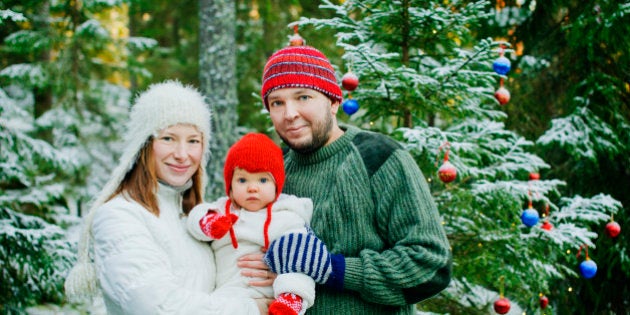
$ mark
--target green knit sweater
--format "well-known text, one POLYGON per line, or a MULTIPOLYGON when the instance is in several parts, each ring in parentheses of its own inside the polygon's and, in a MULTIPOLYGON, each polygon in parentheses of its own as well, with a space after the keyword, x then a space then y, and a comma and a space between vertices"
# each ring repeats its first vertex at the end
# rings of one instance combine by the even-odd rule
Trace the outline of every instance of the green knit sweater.
POLYGON ((315 304, 306 314, 415 314, 414 303, 433 296, 445 288, 451 280, 451 259, 448 242, 426 181, 410 154, 394 141, 386 136, 349 126, 341 126, 346 131, 341 138, 311 154, 302 155, 290 150, 285 155, 286 179, 284 189, 285 193, 312 198, 315 206, 311 225, 315 233, 327 246, 331 252, 344 254, 345 260, 344 290, 340 291, 322 286, 317 286, 315 304))

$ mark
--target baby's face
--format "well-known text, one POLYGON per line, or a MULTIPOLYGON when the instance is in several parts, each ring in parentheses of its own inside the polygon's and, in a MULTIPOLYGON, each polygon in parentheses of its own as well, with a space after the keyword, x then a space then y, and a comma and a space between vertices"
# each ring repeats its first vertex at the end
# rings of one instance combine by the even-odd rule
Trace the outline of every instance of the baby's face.
POLYGON ((267 205, 275 200, 276 194, 276 185, 273 176, 268 172, 250 173, 243 169, 236 168, 233 173, 231 185, 231 199, 240 207, 249 211, 257 211, 266 208, 267 205))

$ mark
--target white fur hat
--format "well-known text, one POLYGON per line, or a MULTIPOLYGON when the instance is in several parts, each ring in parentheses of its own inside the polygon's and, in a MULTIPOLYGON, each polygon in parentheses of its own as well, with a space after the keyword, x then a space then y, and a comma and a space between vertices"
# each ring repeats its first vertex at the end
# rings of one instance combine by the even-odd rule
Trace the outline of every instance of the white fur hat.
POLYGON ((202 191, 205 191, 206 177, 205 167, 209 152, 210 128, 210 111, 201 93, 191 86, 185 86, 177 81, 168 81, 151 85, 147 90, 138 96, 131 111, 124 139, 125 143, 124 150, 117 166, 113 171, 111 177, 94 200, 86 217, 79 242, 78 261, 66 279, 65 288, 67 296, 73 300, 85 296, 93 296, 96 291, 96 273, 94 267, 89 258, 89 251, 91 244, 91 229, 94 210, 102 205, 117 189, 126 175, 132 168, 136 162, 139 153, 151 136, 156 136, 159 131, 173 125, 182 123, 196 126, 203 135, 204 153, 200 165, 203 174, 202 191))

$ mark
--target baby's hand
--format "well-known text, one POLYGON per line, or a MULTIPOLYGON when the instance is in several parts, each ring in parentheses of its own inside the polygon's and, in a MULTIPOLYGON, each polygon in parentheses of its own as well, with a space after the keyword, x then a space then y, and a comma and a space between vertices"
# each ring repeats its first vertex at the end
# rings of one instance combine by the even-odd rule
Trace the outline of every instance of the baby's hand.
POLYGON ((234 223, 238 220, 238 216, 231 213, 229 217, 225 215, 219 213, 214 210, 208 210, 206 214, 200 219, 199 224, 201 229, 204 234, 213 239, 220 239, 227 233, 234 223))

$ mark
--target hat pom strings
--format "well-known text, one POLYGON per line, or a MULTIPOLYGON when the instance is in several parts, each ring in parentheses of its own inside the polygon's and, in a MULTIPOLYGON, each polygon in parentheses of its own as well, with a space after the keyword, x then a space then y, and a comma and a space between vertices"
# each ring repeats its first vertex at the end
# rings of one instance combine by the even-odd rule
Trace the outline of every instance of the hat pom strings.
POLYGON ((88 215, 85 222, 79 242, 78 255, 78 259, 76 265, 72 268, 65 281, 64 285, 66 294, 70 301, 76 302, 86 298, 90 298, 95 296, 98 289, 97 276, 95 265, 91 260, 89 256, 89 249, 92 241, 91 232, 92 219, 96 211, 92 210, 88 215))
MULTIPOLYGON (((235 232, 232 226, 231 225, 229 231, 232 244, 234 249, 238 248, 238 242, 236 237, 235 232)), ((228 199, 225 206, 225 214, 229 219, 230 217, 230 213, 231 205, 232 203, 230 198, 228 198, 228 199)))
POLYGON ((91 262, 79 262, 73 267, 65 281, 65 291, 70 301, 75 302, 95 296, 97 291, 96 270, 94 264, 91 262))
POLYGON ((268 232, 269 226, 271 222, 272 216, 272 209, 273 203, 269 203, 267 206, 267 216, 266 220, 264 224, 264 246, 265 250, 268 249, 270 243, 269 240, 269 236, 268 232))

